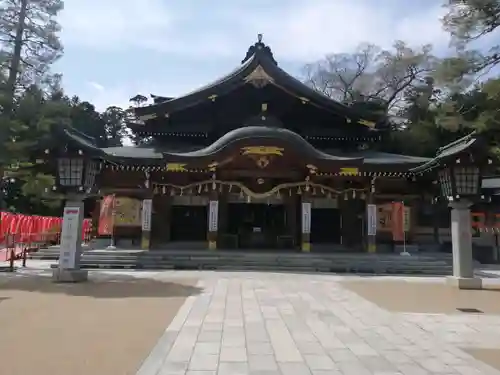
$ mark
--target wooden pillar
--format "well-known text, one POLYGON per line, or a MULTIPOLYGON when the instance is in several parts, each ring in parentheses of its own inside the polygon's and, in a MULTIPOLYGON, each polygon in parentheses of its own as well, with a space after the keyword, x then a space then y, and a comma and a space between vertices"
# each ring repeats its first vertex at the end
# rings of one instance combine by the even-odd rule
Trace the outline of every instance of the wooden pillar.
POLYGON ((376 253, 376 234, 378 221, 377 216, 377 207, 375 203, 375 178, 373 178, 370 183, 370 188, 367 197, 366 221, 367 225, 366 227, 367 241, 367 251, 370 253, 376 253))
POLYGON ((145 250, 149 250, 151 246, 151 231, 152 227, 151 223, 152 217, 152 200, 153 199, 149 198, 142 201, 142 208, 141 212, 142 224, 141 245, 141 249, 145 250))
POLYGON ((312 213, 311 205, 311 201, 309 196, 305 192, 302 196, 301 207, 301 248, 302 252, 310 252, 311 250, 310 236, 311 224, 311 211, 312 213))
POLYGON ((209 195, 208 212, 208 229, 207 233, 208 249, 211 250, 217 250, 217 242, 219 223, 219 204, 218 195, 216 189, 209 195))

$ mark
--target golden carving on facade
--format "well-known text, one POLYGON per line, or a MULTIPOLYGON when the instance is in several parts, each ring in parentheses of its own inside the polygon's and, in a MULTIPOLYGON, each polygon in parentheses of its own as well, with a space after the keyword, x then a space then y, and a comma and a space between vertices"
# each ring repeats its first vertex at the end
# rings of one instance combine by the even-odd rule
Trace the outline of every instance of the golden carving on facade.
POLYGON ((270 161, 269 157, 267 156, 261 156, 256 158, 256 163, 258 167, 262 169, 267 167, 269 165, 270 161))
POLYGON ((351 176, 356 175, 359 173, 359 169, 358 168, 348 167, 343 167, 341 168, 340 169, 340 175, 351 176))
POLYGON ((248 146, 241 149, 242 154, 250 157, 255 160, 257 166, 262 169, 266 168, 270 163, 272 157, 279 156, 283 156, 284 148, 273 146, 248 146))
POLYGON ((209 164, 208 167, 209 171, 214 171, 218 168, 222 166, 231 162, 234 158, 235 157, 231 156, 219 162, 215 161, 209 164))
POLYGON ((266 86, 266 85, 270 83, 274 83, 274 81, 272 77, 268 75, 262 67, 262 66, 258 65, 249 75, 244 78, 244 81, 253 85, 257 88, 261 88, 266 86))
POLYGON ((305 166, 309 169, 309 173, 312 174, 316 174, 318 172, 318 168, 314 165, 312 164, 308 164, 305 166))
POLYGON ((361 120, 358 121, 359 124, 366 126, 370 128, 374 128, 376 124, 375 122, 370 121, 361 119, 361 120))
POLYGON ((272 155, 279 156, 283 156, 284 148, 282 148, 274 146, 249 146, 241 148, 243 156, 244 155, 265 155, 267 156, 272 155))
POLYGON ((185 166, 188 164, 182 163, 167 163, 166 167, 166 171, 175 172, 186 172, 188 171, 185 166))

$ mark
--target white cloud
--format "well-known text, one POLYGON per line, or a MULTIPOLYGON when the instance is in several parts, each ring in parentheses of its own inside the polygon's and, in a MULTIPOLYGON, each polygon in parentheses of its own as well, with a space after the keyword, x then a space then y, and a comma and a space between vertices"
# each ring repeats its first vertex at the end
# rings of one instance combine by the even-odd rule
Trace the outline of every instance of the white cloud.
MULTIPOLYGON (((106 64, 109 68, 109 52, 118 52, 131 61, 116 61, 117 64, 133 64, 137 60, 147 61, 149 52, 162 55, 168 60, 173 54, 181 61, 185 59, 200 60, 200 70, 204 60, 224 59, 238 62, 243 57, 247 47, 255 41, 258 33, 264 33, 264 41, 271 46, 278 61, 289 60, 308 63, 332 52, 350 52, 360 43, 369 42, 387 48, 396 40, 403 40, 413 45, 432 44, 441 49, 447 47, 449 39, 447 33, 442 30, 440 19, 444 11, 437 0, 434 6, 423 6, 419 9, 405 7, 405 1, 388 3, 392 0, 271 0, 272 7, 265 6, 266 0, 213 0, 209 2, 189 0, 68 0, 61 18, 63 43, 73 55, 83 49, 105 54, 106 64)), ((134 75, 134 82, 126 77, 115 83, 107 82, 100 73, 100 82, 81 82, 86 88, 76 94, 93 102, 100 111, 111 105, 129 107, 128 99, 136 93, 180 94, 209 82, 190 82, 190 77, 175 78, 175 74, 169 74, 168 85, 162 86, 166 79, 145 70, 134 75)), ((105 76, 114 72, 107 70, 105 76)))
POLYGON ((163 0, 72 0, 65 3, 65 7, 60 16, 60 22, 62 26, 62 34, 63 42, 93 48, 122 48, 146 41, 152 36, 164 34, 170 30, 171 12, 166 6, 163 0))
POLYGON ((210 3, 186 9, 165 0, 72 0, 66 3, 66 8, 62 15, 63 41, 68 44, 74 44, 96 49, 111 50, 124 50, 128 48, 143 48, 161 52, 178 54, 182 56, 203 58, 216 56, 223 57, 241 56, 243 48, 256 38, 257 33, 265 33, 265 38, 281 58, 305 60, 311 60, 330 52, 348 51, 361 42, 370 42, 388 48, 395 39, 405 40, 415 45, 429 43, 445 46, 448 42, 448 35, 442 30, 439 18, 444 13, 439 3, 432 7, 423 7, 421 11, 407 10, 401 5, 396 13, 390 6, 383 6, 383 0, 282 0, 283 8, 250 7, 244 0, 237 2, 214 0, 210 3))
POLYGON ((96 82, 92 81, 86 83, 92 88, 98 91, 104 91, 105 89, 106 88, 102 85, 96 82))
POLYGON ((359 43, 369 42, 389 49, 395 40, 403 40, 412 45, 420 45, 430 43, 440 47, 447 45, 449 37, 442 29, 439 19, 442 14, 442 10, 440 6, 409 14, 404 14, 404 7, 396 17, 391 9, 381 6, 381 0, 366 2, 354 0, 343 0, 331 1, 310 1, 291 8, 276 22, 272 22, 272 17, 260 18, 254 18, 255 27, 264 32, 268 41, 280 56, 305 61, 320 57, 328 53, 335 53, 352 51, 359 43))

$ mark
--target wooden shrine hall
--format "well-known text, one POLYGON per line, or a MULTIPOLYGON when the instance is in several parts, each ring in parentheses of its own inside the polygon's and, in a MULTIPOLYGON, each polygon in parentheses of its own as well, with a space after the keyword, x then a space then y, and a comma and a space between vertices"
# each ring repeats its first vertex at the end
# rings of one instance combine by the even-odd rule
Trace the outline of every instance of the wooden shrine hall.
MULTIPOLYGON (((128 125, 135 135, 143 140, 138 146, 98 148, 93 139, 67 126, 59 127, 57 139, 66 141, 66 147, 54 146, 50 152, 62 157, 68 153, 93 160, 101 166, 94 190, 101 196, 113 196, 113 234, 118 239, 129 238, 143 248, 274 249, 295 249, 303 251, 333 251, 340 248, 350 251, 376 251, 375 242, 391 240, 390 217, 384 210, 394 201, 404 202, 404 229, 410 241, 415 226, 414 209, 432 188, 433 173, 414 174, 411 170, 430 161, 426 158, 382 152, 383 141, 390 131, 386 118, 335 101, 310 88, 280 68, 270 48, 260 38, 250 47, 240 66, 227 75, 198 90, 176 98, 153 96, 154 104, 136 107, 134 117, 128 125), (377 209, 370 214, 369 206, 377 209)), ((454 147, 449 153, 464 152, 464 147, 454 147)))

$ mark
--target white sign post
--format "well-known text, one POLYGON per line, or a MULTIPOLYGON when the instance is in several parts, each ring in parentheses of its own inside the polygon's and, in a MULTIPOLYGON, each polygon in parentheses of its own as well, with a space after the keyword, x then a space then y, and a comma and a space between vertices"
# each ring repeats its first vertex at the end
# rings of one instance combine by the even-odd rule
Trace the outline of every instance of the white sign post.
POLYGON ((218 216, 219 202, 216 200, 213 200, 209 201, 209 215, 208 220, 209 220, 208 224, 209 232, 217 232, 218 228, 218 216))
POLYGON ((149 232, 151 231, 151 225, 152 205, 152 199, 144 199, 142 203, 142 209, 141 213, 142 221, 142 231, 149 232))
POLYGON ((370 236, 375 236, 377 231, 377 206, 374 204, 367 204, 367 235, 370 236))
POLYGON ((81 212, 79 207, 66 207, 64 210, 61 235, 59 266, 60 269, 74 269, 78 267, 78 258, 81 245, 80 233, 81 229, 80 222, 80 216, 81 212))
POLYGON ((305 234, 309 234, 311 230, 311 203, 309 202, 302 202, 302 233, 305 234))

